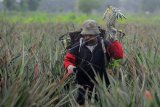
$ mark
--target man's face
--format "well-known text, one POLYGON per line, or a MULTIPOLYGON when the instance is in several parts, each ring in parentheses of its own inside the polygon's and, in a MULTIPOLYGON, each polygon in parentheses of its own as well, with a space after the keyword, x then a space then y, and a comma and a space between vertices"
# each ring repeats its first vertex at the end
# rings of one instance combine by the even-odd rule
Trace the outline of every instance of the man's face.
POLYGON ((84 35, 85 42, 86 41, 91 41, 95 39, 97 37, 94 35, 86 34, 88 35, 84 35))
POLYGON ((97 41, 96 35, 92 35, 86 34, 88 35, 83 35, 84 39, 87 43, 89 45, 94 45, 97 41))

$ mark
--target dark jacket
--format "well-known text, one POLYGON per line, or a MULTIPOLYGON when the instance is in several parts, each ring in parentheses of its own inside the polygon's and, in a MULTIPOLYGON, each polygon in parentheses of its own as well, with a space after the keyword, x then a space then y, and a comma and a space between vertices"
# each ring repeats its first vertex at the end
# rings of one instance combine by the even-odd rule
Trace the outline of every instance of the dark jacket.
POLYGON ((85 44, 83 44, 80 48, 79 43, 74 44, 67 54, 64 61, 65 68, 66 68, 70 65, 73 65, 77 67, 78 69, 77 75, 76 77, 77 83, 84 86, 85 85, 93 86, 93 81, 96 82, 95 79, 95 73, 99 75, 100 75, 101 78, 105 78, 106 85, 109 85, 109 82, 106 69, 107 67, 106 65, 108 64, 111 57, 110 53, 108 51, 109 47, 113 44, 108 41, 104 41, 105 47, 107 51, 106 54, 104 54, 104 52, 102 48, 101 40, 99 38, 98 41, 97 45, 92 52, 87 48, 85 44), (106 56, 105 58, 104 55, 106 56), (106 58, 106 61, 105 59, 106 58))

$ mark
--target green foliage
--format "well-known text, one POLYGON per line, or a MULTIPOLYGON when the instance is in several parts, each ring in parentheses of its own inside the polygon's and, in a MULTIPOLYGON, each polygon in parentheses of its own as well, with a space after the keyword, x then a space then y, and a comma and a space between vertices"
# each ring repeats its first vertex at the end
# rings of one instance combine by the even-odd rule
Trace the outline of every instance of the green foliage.
MULTIPOLYGON (((52 14, 40 12, 8 12, 4 13, 0 13, 0 15, 3 17, 0 17, 0 20, 5 20, 12 23, 18 22, 25 23, 46 23, 50 22, 57 23, 72 23, 81 24, 86 20, 91 18, 95 20, 99 23, 103 25, 105 24, 104 20, 102 20, 102 16, 93 15, 89 14, 85 14, 79 13, 80 14, 70 13, 52 14)), ((121 20, 117 22, 123 24, 130 23, 134 23, 134 22, 143 24, 158 25, 160 21, 160 16, 155 16, 149 15, 151 16, 146 15, 142 15, 128 14, 127 15, 126 14, 127 20, 121 20)))
POLYGON ((112 63, 109 63, 109 68, 112 69, 116 69, 120 68, 122 60, 121 59, 115 60, 114 59, 110 62, 112 63))

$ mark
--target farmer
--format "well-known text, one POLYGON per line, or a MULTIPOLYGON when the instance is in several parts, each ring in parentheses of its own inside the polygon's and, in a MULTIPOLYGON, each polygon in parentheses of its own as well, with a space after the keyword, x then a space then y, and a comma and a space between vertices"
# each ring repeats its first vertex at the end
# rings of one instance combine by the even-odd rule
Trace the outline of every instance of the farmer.
MULTIPOLYGON (((82 43, 79 42, 74 44, 69 50, 66 55, 64 61, 64 66, 68 73, 74 73, 74 69, 76 68, 77 69, 76 78, 76 83, 83 87, 81 88, 79 88, 78 92, 77 103, 81 106, 83 107, 85 100, 85 93, 88 88, 89 92, 92 92, 94 87, 95 83, 97 83, 95 79, 95 73, 99 75, 100 75, 101 79, 104 77, 105 82, 108 87, 110 83, 107 74, 106 67, 111 59, 116 58, 114 59, 119 59, 123 58, 123 48, 120 42, 117 41, 111 42, 104 40, 99 36, 100 32, 97 24, 95 20, 86 20, 83 25, 82 28, 81 34, 83 38, 82 43), (113 49, 113 50, 111 49, 112 47, 113 49)), ((88 93, 88 98, 92 97, 89 94, 88 93)))

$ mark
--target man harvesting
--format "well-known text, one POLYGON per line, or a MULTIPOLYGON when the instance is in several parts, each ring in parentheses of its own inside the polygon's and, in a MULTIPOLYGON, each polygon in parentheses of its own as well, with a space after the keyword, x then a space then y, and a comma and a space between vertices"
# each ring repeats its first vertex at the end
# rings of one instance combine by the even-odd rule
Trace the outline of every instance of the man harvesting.
MULTIPOLYGON (((111 59, 122 59, 123 57, 123 48, 121 43, 117 41, 112 42, 110 41, 104 40, 101 36, 100 38, 100 33, 99 28, 95 20, 87 20, 83 23, 82 32, 81 30, 82 39, 78 42, 73 45, 72 46, 68 51, 65 57, 64 61, 64 65, 66 70, 69 74, 74 73, 74 71, 75 67, 77 71, 76 76, 76 80, 77 84, 81 85, 84 88, 79 88, 78 92, 77 103, 82 106, 84 105, 85 100, 85 96, 86 90, 89 90, 89 92, 92 92, 96 82, 95 77, 95 75, 100 75, 100 76, 103 81, 103 77, 104 79, 107 87, 110 83, 108 78, 106 68, 111 59)), ((88 94, 88 98, 91 98, 91 94, 88 94)))

